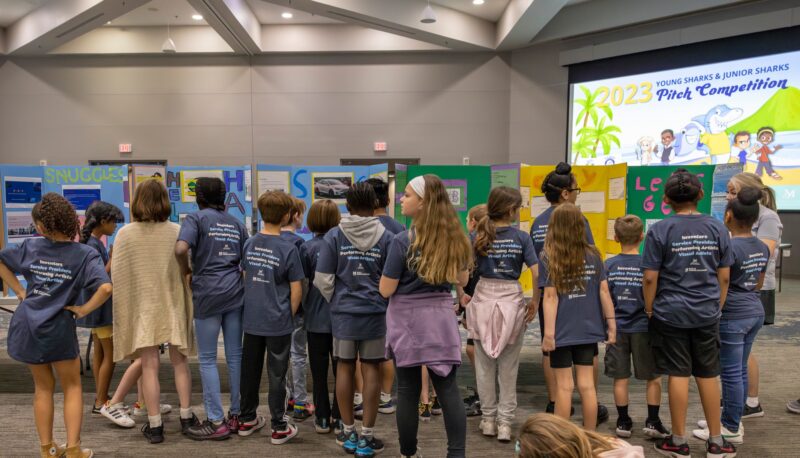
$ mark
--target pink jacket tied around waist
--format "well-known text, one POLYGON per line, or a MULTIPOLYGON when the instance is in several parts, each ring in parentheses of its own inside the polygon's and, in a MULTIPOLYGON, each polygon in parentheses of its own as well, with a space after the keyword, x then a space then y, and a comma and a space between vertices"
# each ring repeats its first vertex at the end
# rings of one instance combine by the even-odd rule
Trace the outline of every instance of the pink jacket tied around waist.
POLYGON ((396 295, 391 297, 386 314, 387 333, 386 338, 386 358, 394 358, 397 367, 412 367, 425 365, 439 376, 446 377, 454 367, 461 364, 461 341, 457 319, 453 307, 453 299, 450 293, 424 293, 420 294, 396 295))
POLYGON ((467 306, 467 325, 473 338, 478 341, 487 355, 494 359, 498 357, 510 342, 515 342, 525 326, 525 320, 526 308, 521 286, 518 281, 481 278, 476 286, 474 295, 467 306))

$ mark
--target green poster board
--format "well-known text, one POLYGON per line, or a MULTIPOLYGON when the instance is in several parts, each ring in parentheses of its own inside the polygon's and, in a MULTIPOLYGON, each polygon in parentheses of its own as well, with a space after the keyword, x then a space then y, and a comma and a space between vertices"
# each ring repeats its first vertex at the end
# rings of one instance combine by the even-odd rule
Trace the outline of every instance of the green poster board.
POLYGON ((646 229, 656 222, 665 218, 672 214, 672 209, 663 202, 664 187, 669 176, 678 168, 684 168, 699 176, 705 194, 698 206, 700 213, 711 214, 711 201, 715 165, 695 165, 693 166, 640 166, 628 167, 627 182, 627 213, 639 216, 645 224, 646 229))
MULTIPOLYGON (((444 183, 453 204, 456 209, 462 224, 466 229, 466 219, 469 208, 479 204, 486 203, 491 187, 491 166, 482 166, 472 165, 468 166, 450 165, 409 165, 407 171, 407 181, 421 175, 430 174, 437 175, 444 183)), ((402 192, 398 187, 397 192, 402 192)))

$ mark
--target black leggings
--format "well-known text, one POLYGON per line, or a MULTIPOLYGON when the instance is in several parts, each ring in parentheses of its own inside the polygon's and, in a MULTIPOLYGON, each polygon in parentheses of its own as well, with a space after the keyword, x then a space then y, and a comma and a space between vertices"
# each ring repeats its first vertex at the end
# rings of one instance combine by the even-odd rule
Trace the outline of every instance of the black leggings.
MULTIPOLYGON (((421 391, 421 366, 416 367, 396 368, 398 401, 396 417, 401 454, 407 456, 414 456, 417 452, 417 435, 419 419, 417 408, 421 391)), ((456 458, 465 457, 466 439, 466 413, 456 378, 457 367, 454 367, 447 377, 441 377, 429 370, 429 375, 435 389, 437 397, 442 407, 448 443, 447 458, 456 458)))
POLYGON ((341 418, 339 411, 335 390, 334 391, 333 407, 331 408, 328 385, 328 375, 329 361, 332 361, 333 372, 335 381, 336 367, 336 361, 333 357, 332 348, 332 334, 328 333, 316 333, 308 331, 307 338, 309 363, 312 376, 313 394, 313 398, 315 406, 316 417, 320 418, 337 420, 341 418))

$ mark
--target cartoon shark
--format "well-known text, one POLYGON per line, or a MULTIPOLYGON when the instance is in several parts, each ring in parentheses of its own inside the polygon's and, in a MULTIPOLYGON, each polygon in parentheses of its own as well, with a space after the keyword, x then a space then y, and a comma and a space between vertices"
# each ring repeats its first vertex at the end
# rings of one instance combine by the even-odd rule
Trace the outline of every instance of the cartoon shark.
POLYGON ((707 150, 705 145, 700 145, 700 138, 705 132, 705 128, 699 123, 695 121, 691 121, 677 134, 674 149, 677 162, 682 163, 707 157, 707 150))
POLYGON ((698 122, 705 128, 706 132, 700 139, 701 143, 707 145, 712 159, 712 164, 727 162, 730 152, 731 139, 726 132, 729 126, 743 115, 743 110, 736 108, 732 108, 723 104, 714 107, 706 113, 706 115, 693 118, 693 121, 698 122))

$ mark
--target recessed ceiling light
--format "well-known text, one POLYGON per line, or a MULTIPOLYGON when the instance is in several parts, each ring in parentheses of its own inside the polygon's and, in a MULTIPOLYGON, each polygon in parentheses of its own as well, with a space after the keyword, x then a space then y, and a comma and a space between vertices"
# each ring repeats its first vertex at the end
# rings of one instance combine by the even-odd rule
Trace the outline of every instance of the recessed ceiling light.
POLYGON ((485 2, 485 0, 474 0, 471 2, 475 5, 483 5, 485 2))
POLYGON ((203 20, 203 16, 199 14, 194 14, 191 16, 193 20, 198 21, 203 20))
POLYGON ((293 14, 290 12, 283 12, 281 15, 282 18, 287 19, 291 19, 293 18, 293 14))
POLYGON ((110 25, 112 22, 113 21, 108 21, 107 20, 106 25, 110 25))

